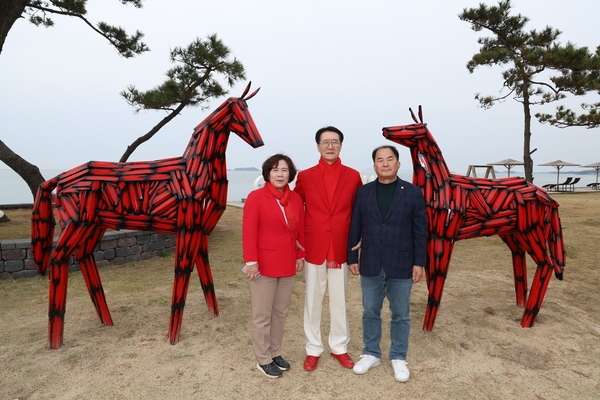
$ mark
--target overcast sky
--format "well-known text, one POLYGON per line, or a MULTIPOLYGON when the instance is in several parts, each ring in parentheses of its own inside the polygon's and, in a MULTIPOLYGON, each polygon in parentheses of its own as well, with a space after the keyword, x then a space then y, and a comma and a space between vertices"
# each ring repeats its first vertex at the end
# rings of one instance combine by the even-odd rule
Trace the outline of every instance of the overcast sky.
MULTIPOLYGON (((474 93, 497 95, 502 84, 500 67, 478 69, 471 75, 465 65, 479 49, 476 39, 489 33, 472 31, 469 24, 457 18, 464 8, 478 7, 479 0, 426 0, 416 1, 382 0, 361 1, 349 0, 218 0, 146 0, 142 9, 121 5, 117 0, 89 0, 88 19, 93 22, 103 21, 124 27, 130 33, 141 30, 151 51, 130 59, 121 58, 108 42, 76 19, 54 16, 55 28, 38 28, 23 19, 16 22, 9 34, 0 58, 0 138, 19 155, 43 169, 69 169, 90 160, 118 161, 127 146, 165 116, 158 111, 135 113, 119 94, 130 84, 144 91, 164 82, 170 49, 216 33, 245 66, 247 79, 262 90, 248 105, 266 145, 256 151, 232 134, 227 153, 228 168, 257 166, 277 151, 290 155, 300 170, 316 164, 318 157, 313 133, 322 126, 335 125, 346 134, 341 156, 344 163, 362 171, 371 167, 371 149, 387 142, 381 135, 381 127, 413 123, 407 108, 423 106, 424 118, 442 150, 451 171, 464 174, 469 164, 484 164, 507 158, 523 159, 523 113, 521 104, 510 99, 487 110, 479 109, 474 93)), ((530 17, 526 30, 550 26, 563 32, 559 40, 595 49, 600 43, 600 1, 583 0, 513 0, 514 12, 530 17)), ((600 162, 600 129, 588 130, 581 128, 559 129, 532 121, 534 172, 551 172, 555 169, 536 165, 558 159, 581 164, 600 162)), ((158 159, 182 155, 194 127, 226 98, 212 101, 208 110, 190 107, 132 154, 129 161, 158 159)), ((401 147, 402 169, 412 168, 407 150, 401 147)), ((247 82, 240 82, 229 91, 232 96, 240 96, 247 82)), ((534 107, 533 112, 554 110, 554 104, 544 109, 534 107)), ((595 94, 588 102, 600 101, 595 94)), ((574 106, 582 100, 571 99, 574 106)), ((495 6, 497 1, 484 1, 495 6)))

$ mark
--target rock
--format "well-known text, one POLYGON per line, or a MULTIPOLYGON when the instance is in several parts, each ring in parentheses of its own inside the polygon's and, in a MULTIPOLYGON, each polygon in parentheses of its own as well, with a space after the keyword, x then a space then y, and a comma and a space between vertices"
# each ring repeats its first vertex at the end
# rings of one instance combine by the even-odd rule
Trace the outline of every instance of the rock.
POLYGON ((2 210, 0 210, 0 223, 2 223, 9 222, 10 220, 2 210))

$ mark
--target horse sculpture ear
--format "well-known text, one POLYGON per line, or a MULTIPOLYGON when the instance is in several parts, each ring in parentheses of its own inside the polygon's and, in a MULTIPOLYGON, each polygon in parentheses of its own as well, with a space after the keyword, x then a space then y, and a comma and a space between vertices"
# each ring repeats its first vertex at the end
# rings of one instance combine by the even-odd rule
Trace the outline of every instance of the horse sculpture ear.
POLYGON ((409 107, 409 111, 414 122, 417 123, 419 122, 416 117, 412 109, 412 108, 409 107))
POLYGON ((244 100, 248 100, 257 94, 256 93, 261 89, 259 88, 246 97, 246 96, 250 89, 251 85, 251 80, 246 87, 240 98, 244 100))
POLYGON ((418 120, 415 114, 411 108, 409 108, 409 110, 411 114, 411 116, 415 123, 423 123, 422 107, 419 104, 418 113, 418 120))
POLYGON ((248 96, 244 98, 244 100, 248 100, 255 96, 260 89, 259 87, 258 89, 257 89, 249 95, 248 96))
POLYGON ((240 97, 241 99, 245 99, 244 98, 249 91, 251 86, 251 80, 248 84, 240 97))

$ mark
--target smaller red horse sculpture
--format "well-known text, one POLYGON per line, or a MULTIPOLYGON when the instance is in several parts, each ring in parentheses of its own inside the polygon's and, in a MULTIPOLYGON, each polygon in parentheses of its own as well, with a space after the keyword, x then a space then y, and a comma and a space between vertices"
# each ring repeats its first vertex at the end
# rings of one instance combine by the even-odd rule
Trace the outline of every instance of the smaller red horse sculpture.
POLYGON ((248 110, 246 101, 254 96, 258 89, 246 97, 250 88, 249 83, 241 97, 228 99, 195 128, 190 141, 182 157, 145 162, 116 163, 92 161, 61 174, 41 184, 37 193, 32 214, 32 250, 38 271, 44 275, 50 261, 49 313, 48 340, 50 348, 57 349, 62 345, 66 302, 69 260, 75 254, 91 298, 101 323, 108 326, 113 325, 106 301, 93 251, 107 229, 122 229, 143 230, 176 235, 175 274, 168 337, 172 345, 179 341, 183 313, 190 277, 196 263, 207 306, 214 315, 218 316, 218 308, 208 256, 207 237, 212 232, 226 207, 228 185, 225 154, 230 132, 234 132, 254 148, 264 145, 262 139, 248 110), (56 192, 55 210, 62 230, 52 254, 54 223, 51 195, 55 188, 56 192))
POLYGON ((543 189, 518 177, 494 179, 468 177, 450 173, 437 143, 423 122, 421 106, 419 109, 419 120, 410 109, 414 124, 394 127, 383 128, 383 136, 410 149, 414 172, 413 183, 423 190, 429 222, 428 232, 426 277, 429 291, 423 326, 423 330, 432 331, 439 305, 455 241, 479 237, 497 235, 507 244, 512 253, 514 279, 517 305, 525 306, 521 327, 532 327, 540 310, 553 268, 557 278, 561 280, 565 264, 565 252, 557 202, 551 199, 543 189), (537 265, 528 298, 525 252, 529 254, 537 265))

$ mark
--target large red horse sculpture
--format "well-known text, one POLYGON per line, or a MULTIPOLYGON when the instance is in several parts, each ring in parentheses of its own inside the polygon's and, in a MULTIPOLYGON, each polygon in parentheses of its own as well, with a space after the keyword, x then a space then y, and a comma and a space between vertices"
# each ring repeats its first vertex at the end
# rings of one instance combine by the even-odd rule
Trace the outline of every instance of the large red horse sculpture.
POLYGON ((431 331, 440 305, 443 289, 455 241, 485 236, 498 235, 508 246, 512 253, 516 301, 519 306, 525 306, 521 327, 532 327, 540 310, 553 268, 557 278, 561 280, 565 264, 565 252, 557 202, 550 198, 543 189, 518 177, 494 179, 469 177, 450 173, 438 145, 423 121, 421 107, 419 107, 419 120, 410 109, 414 124, 383 128, 383 136, 410 149, 414 172, 413 183, 422 189, 425 199, 429 224, 428 231, 426 275, 429 293, 422 330, 431 331), (525 252, 529 254, 537 265, 528 298, 525 252))
POLYGON ((110 326, 114 325, 107 305, 93 251, 107 229, 122 229, 143 230, 176 235, 175 272, 168 337, 172 345, 179 341, 183 313, 190 277, 196 263, 208 309, 216 316, 218 308, 208 256, 207 237, 212 232, 226 207, 228 185, 225 154, 230 132, 234 132, 254 148, 264 145, 263 141, 248 110, 246 101, 254 96, 258 90, 248 95, 250 83, 240 97, 228 99, 195 128, 183 156, 155 161, 118 163, 92 161, 61 174, 41 184, 36 196, 32 214, 32 250, 38 271, 44 275, 50 261, 49 311, 48 340, 50 348, 56 349, 62 346, 67 288, 69 259, 75 254, 90 295, 101 323, 110 326), (51 195, 56 188, 55 210, 62 230, 56 246, 52 252, 54 221, 51 195))

